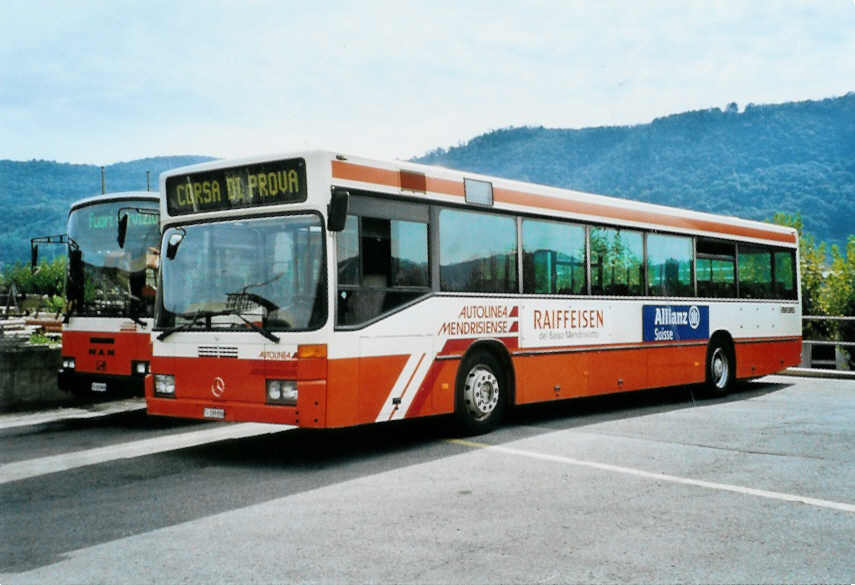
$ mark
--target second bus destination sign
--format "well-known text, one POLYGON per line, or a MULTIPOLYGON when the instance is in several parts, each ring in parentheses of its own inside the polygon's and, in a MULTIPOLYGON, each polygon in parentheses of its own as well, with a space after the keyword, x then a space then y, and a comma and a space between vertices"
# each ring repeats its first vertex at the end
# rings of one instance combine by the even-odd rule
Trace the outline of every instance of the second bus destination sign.
POLYGON ((206 211, 225 210, 305 201, 307 196, 306 183, 306 168, 304 158, 270 162, 177 176, 167 178, 166 185, 167 208, 170 215, 179 215, 206 211))

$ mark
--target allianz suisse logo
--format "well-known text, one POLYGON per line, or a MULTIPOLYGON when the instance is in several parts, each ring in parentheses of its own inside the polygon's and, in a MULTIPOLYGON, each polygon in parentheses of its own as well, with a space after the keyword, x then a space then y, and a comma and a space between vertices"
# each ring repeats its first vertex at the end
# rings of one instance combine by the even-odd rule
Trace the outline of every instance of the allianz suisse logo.
POLYGON ((700 315, 700 309, 694 305, 690 307, 689 314, 689 324, 692 329, 696 329, 699 327, 701 318, 700 315))
POLYGON ((689 306, 675 305, 643 305, 643 341, 671 341, 705 339, 709 338, 709 307, 694 305, 689 306))

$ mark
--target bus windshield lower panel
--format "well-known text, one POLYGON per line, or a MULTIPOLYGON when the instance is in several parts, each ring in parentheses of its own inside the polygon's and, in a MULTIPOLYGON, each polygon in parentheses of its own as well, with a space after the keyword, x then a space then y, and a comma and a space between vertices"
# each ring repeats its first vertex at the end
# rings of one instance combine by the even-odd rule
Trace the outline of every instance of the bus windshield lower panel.
POLYGON ((245 330, 254 325, 270 330, 312 330, 324 325, 327 317, 323 234, 320 216, 303 215, 217 222, 169 228, 163 233, 160 299, 157 327, 208 330, 237 329, 245 330))

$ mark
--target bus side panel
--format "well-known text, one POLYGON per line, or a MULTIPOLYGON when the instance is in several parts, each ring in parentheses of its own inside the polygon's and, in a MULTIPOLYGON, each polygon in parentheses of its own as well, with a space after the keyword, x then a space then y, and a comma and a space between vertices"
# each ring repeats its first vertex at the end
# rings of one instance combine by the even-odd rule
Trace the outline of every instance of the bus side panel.
POLYGON ((595 351, 590 355, 590 382, 589 395, 605 394, 640 389, 648 387, 647 378, 647 350, 641 349, 629 349, 625 350, 595 351))
POLYGON ((576 353, 541 354, 518 357, 513 360, 517 376, 516 385, 516 404, 532 403, 564 398, 583 396, 588 394, 589 354, 581 351, 576 353))
POLYGON ((735 340, 737 378, 750 378, 774 373, 789 367, 799 365, 801 358, 801 340, 767 341, 745 341, 735 340))
POLYGON ((692 346, 672 347, 657 347, 646 350, 648 362, 648 387, 652 388, 699 383, 705 380, 706 343, 692 346))
POLYGON ((584 352, 532 355, 514 359, 517 372, 517 404, 523 404, 565 398, 686 384, 698 383, 704 380, 705 345, 670 347, 666 346, 616 350, 593 350, 584 352))
POLYGON ((460 360, 436 360, 433 364, 405 416, 411 417, 453 413, 455 406, 455 381, 460 360))
MULTIPOLYGON (((327 427, 349 426, 376 422, 394 387, 404 373, 405 365, 412 356, 397 356, 369 357, 330 360, 329 365, 327 412, 327 427)), ((414 389, 412 380, 406 379, 401 387, 399 398, 411 391, 415 394, 405 413, 397 410, 389 416, 395 418, 427 416, 454 412, 454 381, 459 361, 453 360, 434 360, 418 387, 414 389)))
POLYGON ((371 423, 377 420, 395 385, 401 375, 410 355, 394 355, 393 356, 361 357, 359 364, 359 376, 358 423, 371 423))
POLYGON ((332 359, 328 361, 327 401, 327 426, 332 427, 352 426, 360 423, 359 416, 360 405, 359 400, 359 358, 354 358, 332 359))

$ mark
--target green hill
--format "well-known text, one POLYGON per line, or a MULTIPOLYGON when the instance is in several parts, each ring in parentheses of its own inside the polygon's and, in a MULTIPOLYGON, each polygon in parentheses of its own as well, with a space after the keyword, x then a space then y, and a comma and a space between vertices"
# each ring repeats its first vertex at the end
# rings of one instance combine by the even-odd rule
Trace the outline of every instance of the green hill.
MULTIPOLYGON (((456 147, 435 150, 414 160, 463 170, 760 220, 771 218, 775 212, 801 213, 806 230, 821 240, 842 243, 855 229, 855 92, 838 98, 771 105, 748 105, 742 111, 735 105, 672 115, 638 126, 558 129, 539 127, 506 128, 487 133, 456 147)), ((36 160, 25 162, 0 160, 0 204, 6 213, 6 228, 0 235, 0 265, 29 259, 29 237, 65 232, 64 219, 71 202, 100 192, 100 169, 96 166, 36 160)), ((105 167, 107 191, 146 190, 146 170, 151 171, 152 188, 156 189, 158 173, 171 168, 213 159, 201 156, 154 157, 105 167)))
POLYGON ((574 129, 550 129, 542 127, 507 128, 481 135, 458 147, 439 149, 413 160, 463 170, 759 220, 769 219, 777 211, 802 214, 806 230, 821 239, 841 244, 855 229, 855 92, 838 98, 773 105, 748 105, 741 113, 736 105, 673 115, 638 126, 574 129))
MULTIPOLYGON (((65 220, 70 205, 73 201, 101 193, 100 166, 63 163, 35 160, 25 162, 0 160, 0 205, 5 212, 4 221, 6 227, 0 235, 0 266, 18 261, 29 262, 29 238, 36 236, 57 234, 65 232, 65 220)), ((146 190, 146 171, 150 171, 151 189, 157 191, 159 173, 168 169, 213 159, 205 156, 174 156, 149 158, 105 166, 105 184, 107 192, 146 190)))

